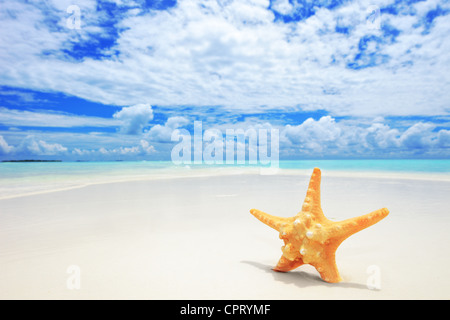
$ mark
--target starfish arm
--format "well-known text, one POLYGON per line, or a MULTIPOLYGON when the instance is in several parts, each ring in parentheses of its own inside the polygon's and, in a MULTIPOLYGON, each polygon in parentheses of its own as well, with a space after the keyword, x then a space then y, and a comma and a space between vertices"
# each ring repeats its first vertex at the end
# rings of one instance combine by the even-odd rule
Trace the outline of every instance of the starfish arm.
POLYGON ((378 222, 384 218, 389 214, 389 210, 387 208, 383 208, 364 215, 337 222, 332 235, 332 238, 339 239, 341 242, 350 236, 368 227, 373 225, 378 222))
POLYGON ((320 183, 321 185, 321 170, 318 168, 314 168, 309 184, 304 202, 302 208, 302 212, 308 212, 315 217, 318 221, 322 221, 327 220, 323 213, 321 206, 320 183))
POLYGON ((269 226, 270 227, 280 232, 280 228, 287 224, 288 223, 292 222, 294 220, 291 218, 286 218, 273 216, 259 210, 255 209, 250 209, 250 213, 262 222, 269 226))
POLYGON ((332 283, 336 283, 342 281, 342 279, 339 273, 335 260, 334 254, 332 254, 325 260, 313 265, 319 273, 322 279, 327 282, 332 283))
POLYGON ((275 267, 273 269, 274 271, 281 272, 287 272, 292 270, 304 264, 304 263, 301 258, 298 258, 294 260, 290 260, 283 256, 282 256, 275 267))

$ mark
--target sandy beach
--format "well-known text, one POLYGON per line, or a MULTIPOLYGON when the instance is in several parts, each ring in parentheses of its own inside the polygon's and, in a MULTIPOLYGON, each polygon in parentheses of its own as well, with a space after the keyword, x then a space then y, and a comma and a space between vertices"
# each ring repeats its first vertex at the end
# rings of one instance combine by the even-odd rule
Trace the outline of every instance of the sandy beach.
POLYGON ((310 175, 287 174, 269 175, 247 174, 115 182, 89 185, 82 187, 0 200, 0 299, 449 299, 450 277, 448 247, 450 242, 448 206, 450 181, 330 175, 322 171, 322 208, 327 218, 337 221, 364 214, 386 206, 391 214, 379 223, 352 236, 343 242, 336 254, 338 268, 344 281, 335 285, 324 282, 313 267, 306 265, 288 273, 278 273, 271 270, 280 257, 282 243, 276 231, 264 225, 249 213, 250 208, 257 208, 273 215, 289 217, 301 210, 310 175), (377 287, 372 286, 375 276, 377 287))

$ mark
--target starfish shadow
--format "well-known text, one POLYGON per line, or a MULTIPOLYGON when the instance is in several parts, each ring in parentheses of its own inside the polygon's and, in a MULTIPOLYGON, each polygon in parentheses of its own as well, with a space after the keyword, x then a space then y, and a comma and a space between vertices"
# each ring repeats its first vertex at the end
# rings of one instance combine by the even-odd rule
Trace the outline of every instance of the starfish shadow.
POLYGON ((348 282, 332 283, 328 283, 322 280, 319 275, 316 275, 309 272, 301 271, 279 272, 272 270, 272 267, 267 265, 251 261, 241 261, 241 263, 245 263, 260 269, 272 275, 276 281, 282 282, 286 284, 293 284, 298 287, 303 288, 311 286, 317 286, 319 285, 329 287, 354 288, 352 289, 368 289, 366 285, 355 283, 348 282))

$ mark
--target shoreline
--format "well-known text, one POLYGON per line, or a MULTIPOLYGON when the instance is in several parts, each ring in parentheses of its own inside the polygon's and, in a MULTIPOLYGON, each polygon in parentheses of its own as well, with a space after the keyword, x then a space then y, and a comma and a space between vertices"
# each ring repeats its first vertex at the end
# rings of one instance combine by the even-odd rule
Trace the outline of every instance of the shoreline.
MULTIPOLYGON (((155 170, 155 173, 143 175, 133 175, 128 173, 114 178, 109 178, 109 176, 99 175, 95 177, 79 175, 80 176, 74 176, 82 179, 71 186, 60 186, 71 182, 68 177, 55 183, 48 183, 45 190, 28 191, 20 191, 16 194, 0 195, 0 200, 31 196, 50 193, 82 188, 93 185, 100 185, 114 183, 121 183, 137 181, 144 181, 182 179, 192 179, 210 177, 255 175, 268 176, 309 176, 313 170, 304 169, 269 168, 259 167, 209 167, 205 168, 177 167, 176 171, 162 173, 155 170)), ((346 170, 326 169, 322 171, 322 175, 326 177, 363 179, 404 180, 415 180, 445 182, 450 182, 450 173, 422 172, 377 171, 357 170, 346 170)))

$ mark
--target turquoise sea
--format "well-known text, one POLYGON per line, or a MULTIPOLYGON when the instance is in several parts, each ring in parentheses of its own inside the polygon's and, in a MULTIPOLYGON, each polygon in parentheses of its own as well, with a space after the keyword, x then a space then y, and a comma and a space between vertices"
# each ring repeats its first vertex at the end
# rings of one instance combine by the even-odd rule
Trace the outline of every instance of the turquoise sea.
POLYGON ((360 171, 372 171, 399 172, 424 173, 428 172, 433 173, 450 173, 450 160, 413 160, 409 159, 407 160, 306 160, 284 161, 280 161, 280 168, 291 169, 307 169, 317 167, 327 170, 360 171))
MULTIPOLYGON (((113 161, 109 162, 0 162, 0 198, 24 194, 46 191, 50 189, 60 189, 77 187, 88 184, 141 179, 155 179, 179 177, 237 174, 250 170, 258 169, 258 166, 241 166, 225 164, 219 165, 175 165, 170 161, 113 161)), ((295 161, 279 161, 279 168, 282 173, 284 168, 291 172, 311 170, 315 167, 331 172, 365 173, 378 174, 417 174, 435 176, 450 176, 450 160, 297 160, 295 161)))
MULTIPOLYGON (((0 178, 24 177, 50 175, 65 175, 94 174, 103 174, 117 172, 138 174, 143 172, 143 174, 165 170, 175 170, 186 167, 186 165, 175 165, 170 161, 119 161, 97 162, 4 162, 0 163, 0 178)), ((450 171, 450 160, 443 160, 283 160, 279 162, 280 169, 310 169, 317 167, 327 170, 360 171, 381 171, 449 173, 450 171)), ((226 164, 218 165, 188 165, 192 169, 243 167, 255 167, 247 165, 230 165, 226 164)))

